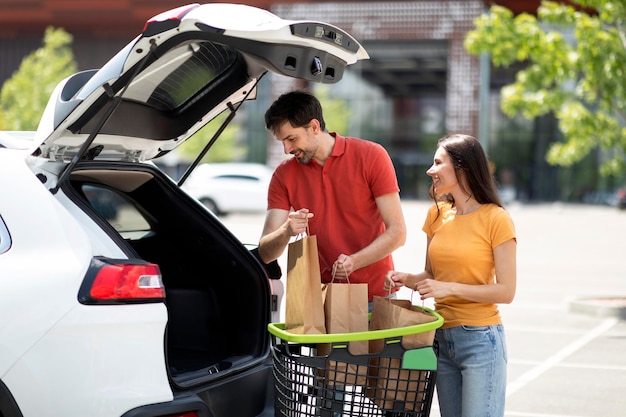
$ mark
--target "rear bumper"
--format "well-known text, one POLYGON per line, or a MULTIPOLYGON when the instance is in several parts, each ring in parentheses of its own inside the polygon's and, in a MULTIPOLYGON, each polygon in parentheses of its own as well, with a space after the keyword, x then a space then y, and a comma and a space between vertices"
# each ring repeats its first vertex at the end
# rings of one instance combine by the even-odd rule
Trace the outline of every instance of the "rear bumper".
POLYGON ((125 413, 120 417, 158 417, 176 415, 192 412, 196 413, 198 417, 213 417, 206 405, 197 395, 192 394, 188 394, 176 398, 170 402, 148 405, 136 408, 125 413))
POLYGON ((246 371, 235 375, 230 375, 222 379, 215 380, 194 390, 175 393, 173 401, 137 407, 125 413, 120 417, 162 417, 192 412, 196 413, 198 417, 274 417, 274 393, 272 363, 269 359, 265 362, 246 371))

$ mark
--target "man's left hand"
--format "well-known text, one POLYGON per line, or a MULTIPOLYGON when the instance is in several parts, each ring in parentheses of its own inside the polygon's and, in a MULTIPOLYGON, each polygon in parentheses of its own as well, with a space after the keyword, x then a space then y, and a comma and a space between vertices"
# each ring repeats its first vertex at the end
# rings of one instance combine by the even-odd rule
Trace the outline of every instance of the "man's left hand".
POLYGON ((333 265, 333 275, 335 279, 340 280, 347 280, 349 275, 354 271, 354 265, 350 256, 344 254, 340 254, 337 259, 333 265))

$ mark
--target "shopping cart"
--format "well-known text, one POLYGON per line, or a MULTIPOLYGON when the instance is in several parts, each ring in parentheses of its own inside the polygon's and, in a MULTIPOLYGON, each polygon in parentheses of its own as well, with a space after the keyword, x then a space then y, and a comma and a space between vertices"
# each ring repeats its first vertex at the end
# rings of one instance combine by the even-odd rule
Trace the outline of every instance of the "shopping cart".
POLYGON ((360 416, 403 417, 427 417, 430 413, 437 370, 437 348, 433 345, 406 349, 402 343, 402 337, 419 333, 433 332, 443 324, 443 318, 431 309, 421 308, 427 313, 432 315, 434 320, 428 323, 385 330, 374 330, 365 332, 305 335, 289 333, 283 323, 270 323, 267 328, 273 336, 273 351, 275 398, 275 415, 286 417, 355 417, 360 416), (382 351, 357 355, 350 353, 350 344, 382 342, 382 351))

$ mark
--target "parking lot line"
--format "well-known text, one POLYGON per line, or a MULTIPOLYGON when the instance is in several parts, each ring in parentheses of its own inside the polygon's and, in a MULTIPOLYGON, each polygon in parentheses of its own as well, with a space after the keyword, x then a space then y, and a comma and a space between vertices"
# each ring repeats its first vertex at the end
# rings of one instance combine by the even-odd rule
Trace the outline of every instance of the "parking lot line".
POLYGON ((507 391, 506 396, 508 397, 524 387, 536 379, 548 370, 554 367, 566 358, 608 330, 616 324, 618 320, 617 318, 610 318, 605 320, 578 339, 567 345, 563 348, 519 377, 507 385, 507 391))
POLYGON ((505 415, 507 416, 505 417, 577 417, 570 414, 565 415, 561 414, 553 414, 539 413, 517 412, 512 412, 506 411, 505 415))

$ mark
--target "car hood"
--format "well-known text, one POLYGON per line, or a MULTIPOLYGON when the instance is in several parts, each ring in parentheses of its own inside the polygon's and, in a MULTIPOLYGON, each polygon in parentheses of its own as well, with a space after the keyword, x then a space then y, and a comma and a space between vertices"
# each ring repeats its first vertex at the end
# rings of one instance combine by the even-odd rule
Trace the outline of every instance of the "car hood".
POLYGON ((192 4, 163 13, 147 21, 142 33, 117 54, 100 69, 80 72, 65 79, 55 89, 42 116, 33 146, 33 155, 51 160, 68 162, 83 159, 98 159, 118 161, 143 161, 159 157, 175 148, 224 110, 234 111, 243 100, 255 98, 257 81, 268 71, 320 83, 335 83, 341 79, 346 66, 369 57, 358 41, 340 29, 322 22, 284 20, 263 9, 237 4, 192 4))

